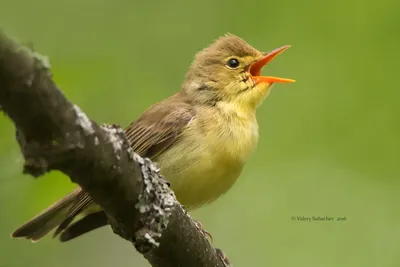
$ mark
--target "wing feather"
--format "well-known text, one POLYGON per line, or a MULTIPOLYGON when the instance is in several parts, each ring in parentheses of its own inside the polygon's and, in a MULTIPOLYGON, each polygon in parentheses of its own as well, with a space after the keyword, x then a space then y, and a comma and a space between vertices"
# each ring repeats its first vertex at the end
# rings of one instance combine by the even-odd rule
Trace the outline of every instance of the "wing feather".
MULTIPOLYGON (((125 130, 125 134, 130 143, 133 150, 141 156, 153 159, 170 147, 178 140, 185 128, 194 117, 195 113, 191 105, 181 101, 178 94, 172 97, 152 106, 147 110, 134 122, 129 125, 125 130)), ((64 231, 79 213, 92 204, 93 202, 89 195, 82 190, 76 198, 76 202, 69 210, 69 214, 65 219, 58 227, 54 235, 55 236, 64 231)))

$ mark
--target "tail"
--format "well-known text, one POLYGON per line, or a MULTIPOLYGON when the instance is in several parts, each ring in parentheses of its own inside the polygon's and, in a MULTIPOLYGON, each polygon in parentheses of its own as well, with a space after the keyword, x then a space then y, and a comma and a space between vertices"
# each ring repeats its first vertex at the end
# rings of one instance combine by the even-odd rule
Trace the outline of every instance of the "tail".
MULTIPOLYGON (((11 234, 11 237, 16 238, 25 238, 34 242, 40 239, 52 230, 57 227, 57 229, 54 235, 55 236, 63 231, 61 241, 67 241, 79 235, 94 229, 100 227, 99 223, 93 225, 93 220, 91 224, 94 227, 76 227, 83 224, 79 221, 72 225, 72 234, 67 228, 76 216, 93 203, 89 196, 80 188, 78 188, 58 201, 36 216, 21 226, 11 234)), ((103 221, 103 225, 107 224, 107 221, 103 221)), ((104 219, 106 217, 103 211, 104 219)), ((83 218, 82 221, 88 221, 83 218)), ((87 215, 89 216, 89 218, 94 216, 87 215)))

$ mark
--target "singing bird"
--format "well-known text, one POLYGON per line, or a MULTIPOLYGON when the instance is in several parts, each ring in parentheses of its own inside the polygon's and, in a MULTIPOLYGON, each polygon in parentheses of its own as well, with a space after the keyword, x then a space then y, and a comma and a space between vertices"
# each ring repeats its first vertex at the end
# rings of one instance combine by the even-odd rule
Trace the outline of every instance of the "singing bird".
MULTIPOLYGON (((268 95, 273 84, 294 82, 294 80, 269 76, 261 76, 261 68, 290 46, 284 46, 267 53, 260 52, 235 35, 228 34, 221 37, 208 47, 197 53, 186 75, 180 91, 166 99, 151 106, 126 128, 125 133, 134 151, 143 157, 148 157, 157 163, 162 173, 169 182, 179 202, 185 206, 189 211, 213 201, 226 192, 235 182, 240 175, 246 161, 256 146, 258 138, 258 126, 256 118, 256 110, 268 95)), ((82 188, 78 188, 55 203, 12 233, 12 237, 18 238, 22 237, 34 241, 38 240, 55 228, 54 236, 60 235, 60 240, 64 242, 100 227, 108 224, 106 215, 82 188)))

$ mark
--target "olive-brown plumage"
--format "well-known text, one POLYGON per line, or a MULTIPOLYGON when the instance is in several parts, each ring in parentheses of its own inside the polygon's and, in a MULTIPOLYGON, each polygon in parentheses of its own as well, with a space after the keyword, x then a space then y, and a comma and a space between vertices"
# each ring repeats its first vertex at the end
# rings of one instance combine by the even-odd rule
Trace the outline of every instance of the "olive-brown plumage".
MULTIPOLYGON (((261 53, 238 37, 230 34, 220 38, 211 45, 198 53, 188 71, 180 91, 174 95, 150 107, 135 121, 126 128, 125 133, 134 151, 143 157, 149 157, 158 164, 162 173, 169 181, 179 201, 188 209, 193 209, 213 201, 227 191, 234 183, 239 176, 247 159, 256 146, 258 138, 258 127, 256 119, 256 109, 267 96, 272 84, 278 82, 292 82, 293 80, 267 76, 260 76, 261 68, 288 47, 283 47, 268 53, 261 53)), ((66 241, 107 224, 107 219, 104 213, 80 187, 16 230, 11 236, 22 237, 36 241, 56 227, 55 236, 60 234, 61 241, 66 241), (77 215, 84 216, 72 224, 77 215)))

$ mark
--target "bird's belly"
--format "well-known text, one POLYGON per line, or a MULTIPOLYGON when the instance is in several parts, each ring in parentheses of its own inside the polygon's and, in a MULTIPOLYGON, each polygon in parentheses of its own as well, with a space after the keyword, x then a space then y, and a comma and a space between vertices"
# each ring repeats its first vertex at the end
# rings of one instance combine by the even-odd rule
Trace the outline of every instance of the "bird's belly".
POLYGON ((162 173, 169 182, 179 201, 182 204, 187 208, 192 209, 213 201, 226 192, 235 182, 239 176, 248 157, 253 150, 257 142, 257 130, 256 124, 242 124, 237 122, 230 128, 226 128, 226 121, 219 122, 218 120, 211 122, 215 127, 205 129, 199 125, 199 121, 194 120, 190 126, 175 144, 153 160, 158 163, 162 173))
POLYGON ((159 165, 161 172, 170 183, 172 188, 176 195, 178 201, 188 209, 193 209, 213 201, 228 190, 234 183, 239 176, 243 167, 244 163, 231 157, 222 151, 217 151, 209 146, 205 145, 206 142, 193 142, 188 147, 188 141, 182 141, 164 153, 155 160, 159 165))

